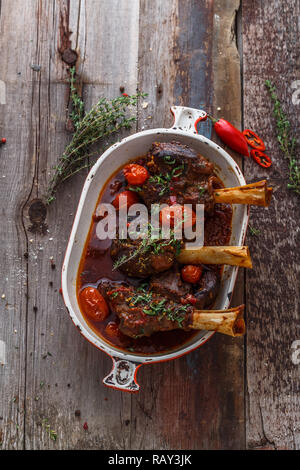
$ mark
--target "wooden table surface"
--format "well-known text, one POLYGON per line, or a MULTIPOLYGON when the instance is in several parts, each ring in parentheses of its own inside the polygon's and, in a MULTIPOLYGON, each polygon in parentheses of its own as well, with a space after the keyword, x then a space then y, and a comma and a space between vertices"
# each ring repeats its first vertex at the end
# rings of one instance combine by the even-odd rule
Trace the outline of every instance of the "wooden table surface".
POLYGON ((266 79, 273 80, 295 133, 299 132, 300 99, 299 34, 299 1, 261 0, 245 1, 228 0, 0 0, 1 63, 0 68, 0 137, 6 137, 7 143, 0 148, 1 211, 0 287, 0 444, 3 449, 300 449, 299 406, 299 198, 287 188, 288 166, 279 148, 271 105, 264 83, 266 79), (255 263, 252 271, 240 272, 233 303, 246 302, 247 337, 238 339, 216 335, 201 348, 175 361, 142 367, 137 374, 142 390, 137 394, 127 394, 103 387, 102 379, 111 370, 111 359, 87 342, 72 325, 59 293, 61 265, 79 197, 86 174, 78 175, 61 189, 54 204, 46 208, 42 202, 51 170, 71 136, 65 128, 69 102, 69 62, 74 49, 78 55, 76 66, 82 85, 84 101, 87 109, 101 96, 120 96, 120 85, 128 93, 134 93, 137 87, 147 93, 148 108, 138 107, 136 130, 171 126, 172 120, 169 109, 172 104, 203 107, 217 117, 224 117, 240 128, 252 128, 264 138, 274 166, 267 170, 230 152, 241 166, 248 182, 267 177, 274 188, 274 199, 269 209, 255 208, 251 210, 251 226, 261 230, 258 236, 246 236, 255 263), (58 439, 52 440, 49 430, 55 431, 58 439), (45 234, 36 229, 43 221, 45 234))

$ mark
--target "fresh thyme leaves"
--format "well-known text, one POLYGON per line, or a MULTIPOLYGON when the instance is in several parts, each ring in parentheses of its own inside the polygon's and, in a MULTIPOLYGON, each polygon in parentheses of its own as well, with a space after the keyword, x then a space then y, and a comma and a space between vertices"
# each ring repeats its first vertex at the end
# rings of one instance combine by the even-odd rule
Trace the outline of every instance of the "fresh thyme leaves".
POLYGON ((134 306, 138 304, 143 302, 147 303, 151 301, 152 299, 152 294, 151 292, 149 293, 141 294, 131 298, 130 303, 130 305, 134 306))
POLYGON ((149 182, 152 183, 159 185, 163 186, 162 187, 159 193, 159 196, 161 196, 168 192, 169 190, 169 180, 165 177, 161 175, 154 175, 149 178, 149 182))
POLYGON ((265 84, 268 89, 273 105, 273 114, 276 119, 277 133, 277 138, 281 150, 288 161, 289 167, 289 179, 288 188, 292 190, 297 194, 300 195, 300 167, 296 157, 296 145, 297 143, 296 138, 291 135, 291 125, 283 109, 280 101, 277 95, 276 87, 272 84, 270 80, 266 80, 265 84))
POLYGON ((176 178, 182 175, 183 172, 185 167, 183 162, 180 166, 174 168, 171 173, 171 180, 173 177, 177 177, 176 178))
POLYGON ((116 260, 113 264, 113 270, 115 270, 119 268, 122 265, 128 261, 138 255, 135 253, 134 252, 132 256, 130 256, 122 255, 121 257, 116 260))
POLYGON ((249 225, 249 232, 251 236, 258 236, 260 234, 260 230, 256 228, 249 225))
POLYGON ((167 184, 170 180, 167 177, 168 174, 164 175, 156 175, 150 176, 149 181, 149 182, 163 185, 167 184))
POLYGON ((175 158, 168 155, 167 155, 163 157, 165 163, 171 165, 175 164, 176 160, 175 158))
POLYGON ((168 300, 164 299, 163 300, 156 302, 152 302, 145 308, 143 310, 144 313, 151 316, 163 315, 165 310, 165 308, 164 307, 167 301, 168 300))
MULTIPOLYGON (((124 264, 142 254, 146 254, 147 252, 152 251, 156 254, 160 253, 165 246, 171 246, 175 248, 176 257, 179 253, 181 248, 181 240, 175 238, 175 234, 174 230, 170 230, 170 238, 167 240, 162 240, 161 237, 157 238, 151 238, 151 224, 148 224, 148 236, 142 240, 136 249, 129 255, 124 255, 115 261, 113 265, 113 270, 117 269, 124 264)), ((161 228, 160 230, 160 234, 161 236, 161 228)))
POLYGON ((181 240, 175 238, 175 234, 174 230, 170 230, 170 239, 161 243, 158 245, 154 246, 154 251, 157 255, 160 252, 163 247, 168 246, 172 246, 174 247, 176 256, 178 256, 180 252, 181 248, 181 240), (158 251, 155 251, 155 249, 158 249, 158 251))
POLYGON ((76 129, 78 129, 82 120, 84 116, 84 105, 83 101, 79 95, 78 94, 76 86, 76 76, 75 67, 70 68, 70 89, 72 106, 73 108, 71 114, 70 112, 70 117, 72 121, 75 128, 76 129))
POLYGON ((144 313, 149 316, 158 316, 160 321, 165 314, 170 321, 177 322, 180 327, 182 327, 182 323, 185 318, 188 306, 181 306, 173 305, 166 307, 167 299, 158 300, 158 301, 152 298, 152 294, 151 292, 143 296, 131 297, 129 306, 135 305, 134 306, 140 303, 145 303, 146 305, 143 309, 144 313))
MULTIPOLYGON (((154 292, 144 290, 140 290, 141 293, 136 293, 126 298, 125 300, 129 308, 140 308, 145 315, 150 316, 157 317, 158 321, 161 321, 164 317, 173 322, 177 322, 178 326, 182 329, 182 324, 186 317, 186 315, 190 306, 186 305, 181 305, 169 300, 165 298, 157 297, 154 292)), ((149 288, 149 284, 147 284, 148 290, 149 288)), ((146 283, 145 288, 146 290, 146 283)))
POLYGON ((51 440, 56 441, 57 439, 57 433, 53 430, 51 428, 49 424, 48 423, 48 419, 46 418, 42 420, 42 427, 47 431, 49 435, 51 440))
POLYGON ((169 183, 171 182, 173 178, 177 178, 182 175, 183 172, 185 167, 183 162, 181 165, 176 167, 172 169, 173 170, 164 174, 154 175, 153 175, 149 178, 149 182, 152 183, 157 184, 162 186, 162 188, 159 194, 160 197, 164 194, 169 191, 169 183))
POLYGON ((173 321, 178 323, 180 327, 182 327, 182 323, 185 318, 185 316, 187 312, 188 307, 187 305, 185 306, 180 306, 173 308, 169 308, 166 312, 167 315, 169 320, 173 321))
POLYGON ((136 290, 138 291, 142 291, 144 292, 148 290, 149 288, 149 283, 145 282, 146 283, 142 283, 139 287, 138 286, 136 290))
POLYGON ((149 306, 147 310, 146 308, 142 310, 144 311, 143 312, 147 315, 151 316, 155 316, 157 315, 157 311, 156 311, 151 308, 152 307, 151 305, 149 310, 149 306))
POLYGON ((141 188, 137 186, 136 187, 130 186, 132 187, 128 187, 129 190, 135 192, 139 192, 143 190, 141 188))
POLYGON ((110 295, 111 298, 116 298, 118 295, 119 294, 118 291, 117 291, 110 293, 110 295))
POLYGON ((199 197, 203 196, 206 191, 206 188, 201 186, 199 186, 199 197))
POLYGON ((84 104, 76 89, 76 81, 75 68, 70 68, 70 87, 72 107, 72 111, 70 117, 74 125, 75 130, 71 141, 66 148, 59 160, 49 184, 47 192, 47 203, 50 204, 55 198, 56 191, 61 184, 63 182, 83 169, 91 167, 90 158, 100 153, 98 152, 89 152, 90 146, 104 138, 116 133, 122 129, 129 129, 136 120, 135 116, 127 117, 127 110, 132 106, 136 106, 138 97, 143 97, 147 95, 140 93, 130 96, 123 96, 110 100, 102 98, 86 113, 84 109, 84 104))

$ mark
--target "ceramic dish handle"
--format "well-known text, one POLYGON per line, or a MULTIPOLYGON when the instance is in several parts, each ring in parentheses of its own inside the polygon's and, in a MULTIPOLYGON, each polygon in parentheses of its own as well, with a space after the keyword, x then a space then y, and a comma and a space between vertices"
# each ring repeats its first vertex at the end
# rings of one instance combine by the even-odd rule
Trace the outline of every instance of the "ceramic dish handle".
POLYGON ((112 356, 113 364, 112 370, 109 375, 104 378, 103 381, 104 385, 118 390, 130 392, 135 392, 139 391, 139 386, 136 380, 136 375, 138 368, 143 364, 112 356))
POLYGON ((197 128, 197 123, 207 118, 207 114, 205 111, 187 107, 179 106, 172 106, 171 111, 174 117, 174 122, 172 127, 175 131, 177 129, 192 133, 198 133, 197 128))

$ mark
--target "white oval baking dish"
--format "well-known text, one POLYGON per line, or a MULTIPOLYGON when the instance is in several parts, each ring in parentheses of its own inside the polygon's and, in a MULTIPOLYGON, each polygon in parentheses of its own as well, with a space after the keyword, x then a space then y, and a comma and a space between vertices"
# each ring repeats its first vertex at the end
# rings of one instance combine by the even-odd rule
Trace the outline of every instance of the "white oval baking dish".
MULTIPOLYGON (((146 153, 154 141, 179 141, 193 148, 215 164, 216 172, 227 188, 246 184, 240 168, 230 155, 212 141, 196 132, 196 123, 205 115, 204 111, 191 108, 174 106, 170 109, 175 117, 173 127, 143 131, 123 139, 120 143, 115 144, 103 153, 89 172, 82 191, 66 252, 62 270, 62 291, 65 304, 72 320, 83 336, 96 347, 111 356, 113 363, 113 368, 110 374, 104 378, 103 383, 110 387, 125 391, 135 392, 139 390, 139 386, 136 381, 136 371, 142 364, 159 362, 174 359, 188 353, 202 345, 212 336, 215 332, 201 331, 191 340, 182 346, 167 352, 153 355, 144 355, 126 352, 115 347, 104 340, 91 329, 83 317, 77 302, 76 289, 76 280, 78 268, 100 192, 107 181, 116 170, 130 160, 146 153)), ((220 290, 214 306, 217 309, 225 309, 229 307, 238 270, 238 267, 226 266, 223 273, 220 290)), ((248 206, 234 205, 233 210, 232 232, 230 245, 243 245, 247 228, 249 213, 248 206)))

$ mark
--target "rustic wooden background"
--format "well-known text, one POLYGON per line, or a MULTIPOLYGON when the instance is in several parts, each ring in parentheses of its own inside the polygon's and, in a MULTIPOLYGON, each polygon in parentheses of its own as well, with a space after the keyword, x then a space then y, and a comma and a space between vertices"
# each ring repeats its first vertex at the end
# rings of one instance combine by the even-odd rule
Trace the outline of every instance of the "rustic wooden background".
POLYGON ((299 199, 287 189, 287 165, 277 145, 275 125, 264 81, 268 78, 274 82, 295 132, 299 131, 299 93, 300 83, 298 18, 300 13, 298 0, 242 1, 228 0, 0 0, 0 137, 6 136, 7 142, 0 150, 1 209, 0 218, 0 264, 2 271, 0 289, 0 446, 4 449, 300 449, 299 408, 299 240, 299 199), (176 361, 141 368, 138 374, 141 391, 136 396, 111 390, 102 385, 102 379, 110 370, 112 361, 80 336, 67 315, 59 291, 62 260, 85 175, 77 176, 60 191, 57 201, 47 209, 41 201, 53 166, 70 138, 65 126, 69 100, 68 69, 75 57, 78 53, 76 67, 82 81, 83 96, 88 109, 101 95, 112 97, 120 95, 120 85, 130 94, 138 88, 148 93, 148 107, 137 109, 137 130, 171 125, 169 106, 173 104, 201 107, 242 127, 254 129, 263 137, 274 163, 270 170, 263 170, 250 160, 235 158, 243 167, 248 182, 267 177, 275 188, 273 203, 269 209, 256 208, 251 211, 251 225, 260 230, 259 236, 247 238, 255 265, 253 272, 240 272, 234 303, 246 301, 248 334, 245 339, 236 340, 216 335, 202 348, 176 361), (51 438, 48 426, 58 434, 55 442, 51 438), (43 223, 44 235, 38 231, 43 223))

